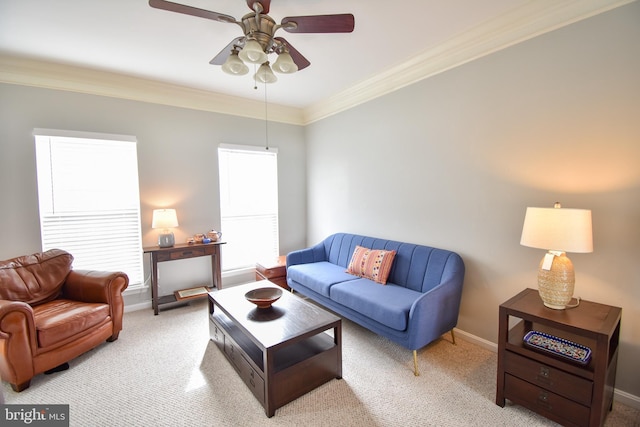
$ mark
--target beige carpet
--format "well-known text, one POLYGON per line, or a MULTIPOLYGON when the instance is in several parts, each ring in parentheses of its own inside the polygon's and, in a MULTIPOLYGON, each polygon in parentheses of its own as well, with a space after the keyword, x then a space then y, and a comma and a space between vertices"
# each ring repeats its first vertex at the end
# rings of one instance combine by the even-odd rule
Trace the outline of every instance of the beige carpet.
MULTIPOLYGON (((411 352, 348 321, 343 322, 343 379, 330 382, 277 410, 274 417, 267 418, 262 408, 217 348, 208 340, 207 301, 200 301, 191 305, 163 311, 155 317, 151 309, 125 314, 124 327, 117 342, 105 344, 71 362, 69 370, 51 375, 39 375, 33 379, 30 388, 18 394, 3 382, 6 403, 43 404, 70 404, 71 426, 297 426, 550 426, 555 424, 521 407, 509 405, 502 409, 495 404, 496 354, 459 339, 457 345, 450 344, 449 335, 419 351, 420 377, 413 376, 411 352)), ((607 420, 606 426, 640 426, 640 411, 616 403, 607 420)))

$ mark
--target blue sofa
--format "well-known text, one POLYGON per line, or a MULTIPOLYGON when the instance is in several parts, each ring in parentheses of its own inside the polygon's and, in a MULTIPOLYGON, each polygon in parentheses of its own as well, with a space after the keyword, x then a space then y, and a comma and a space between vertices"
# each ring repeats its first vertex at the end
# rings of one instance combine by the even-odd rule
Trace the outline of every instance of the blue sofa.
POLYGON ((328 237, 313 247, 292 252, 287 255, 287 282, 289 287, 344 317, 413 351, 414 365, 414 374, 419 376, 416 351, 448 331, 452 334, 458 318, 465 268, 460 255, 450 251, 426 246, 345 233, 338 233, 328 237), (356 245, 371 249, 395 250, 396 254, 386 285, 346 273, 347 268, 356 245))

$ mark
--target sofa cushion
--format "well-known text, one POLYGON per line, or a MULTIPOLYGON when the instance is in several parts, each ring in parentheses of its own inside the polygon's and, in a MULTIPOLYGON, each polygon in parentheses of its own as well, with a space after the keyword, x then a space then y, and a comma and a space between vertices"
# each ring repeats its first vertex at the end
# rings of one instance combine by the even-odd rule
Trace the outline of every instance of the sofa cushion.
POLYGON ((422 293, 389 283, 385 286, 375 283, 368 279, 363 278, 352 281, 336 284, 330 288, 330 299, 362 314, 382 324, 399 331, 407 330, 409 313, 413 303, 420 297, 422 293))
POLYGON ((54 345, 67 339, 68 338, 92 328, 102 322, 109 319, 110 313, 109 304, 93 303, 87 303, 62 299, 58 299, 34 307, 34 315, 39 347, 44 348, 54 345))
POLYGON ((386 284, 388 276, 392 266, 393 260, 396 254, 395 250, 378 250, 366 248, 360 246, 356 246, 347 269, 348 273, 353 274, 360 277, 367 278, 381 284, 386 284))
POLYGON ((287 268, 287 277, 293 280, 322 295, 329 297, 329 290, 334 284, 355 279, 354 276, 345 272, 344 268, 328 262, 324 261, 312 263, 294 265, 287 268))
POLYGON ((53 249, 45 252, 20 257, 0 262, 0 299, 25 302, 31 305, 36 305, 54 299, 59 295, 64 282, 71 269, 73 255, 58 249, 53 249))

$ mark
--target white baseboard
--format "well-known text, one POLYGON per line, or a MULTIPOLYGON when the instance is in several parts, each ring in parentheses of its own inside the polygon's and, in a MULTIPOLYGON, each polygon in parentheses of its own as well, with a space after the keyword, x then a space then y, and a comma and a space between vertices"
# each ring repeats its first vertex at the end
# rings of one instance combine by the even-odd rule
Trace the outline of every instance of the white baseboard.
MULTIPOLYGON (((497 344, 484 339, 459 329, 454 328, 455 335, 468 342, 472 343, 490 351, 497 353, 498 348, 497 344)), ((614 393, 614 402, 618 402, 636 409, 640 410, 640 397, 631 394, 615 388, 614 393)))
POLYGON ((126 305, 124 307, 124 313, 132 312, 145 309, 151 309, 152 305, 151 301, 146 301, 141 303, 126 305))

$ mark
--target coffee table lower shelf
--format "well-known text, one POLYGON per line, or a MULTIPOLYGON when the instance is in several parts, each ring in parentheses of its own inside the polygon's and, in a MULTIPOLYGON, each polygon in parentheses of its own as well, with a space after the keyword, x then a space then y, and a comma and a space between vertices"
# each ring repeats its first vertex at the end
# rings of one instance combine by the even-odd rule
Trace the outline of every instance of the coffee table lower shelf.
POLYGON ((209 320, 210 338, 218 347, 256 398, 264 408, 267 416, 272 417, 277 409, 292 401, 334 378, 341 378, 341 336, 340 323, 313 335, 281 343, 270 348, 263 349, 254 343, 247 333, 210 300, 210 311, 209 320), (329 335, 328 331, 332 331, 337 337, 329 335))

